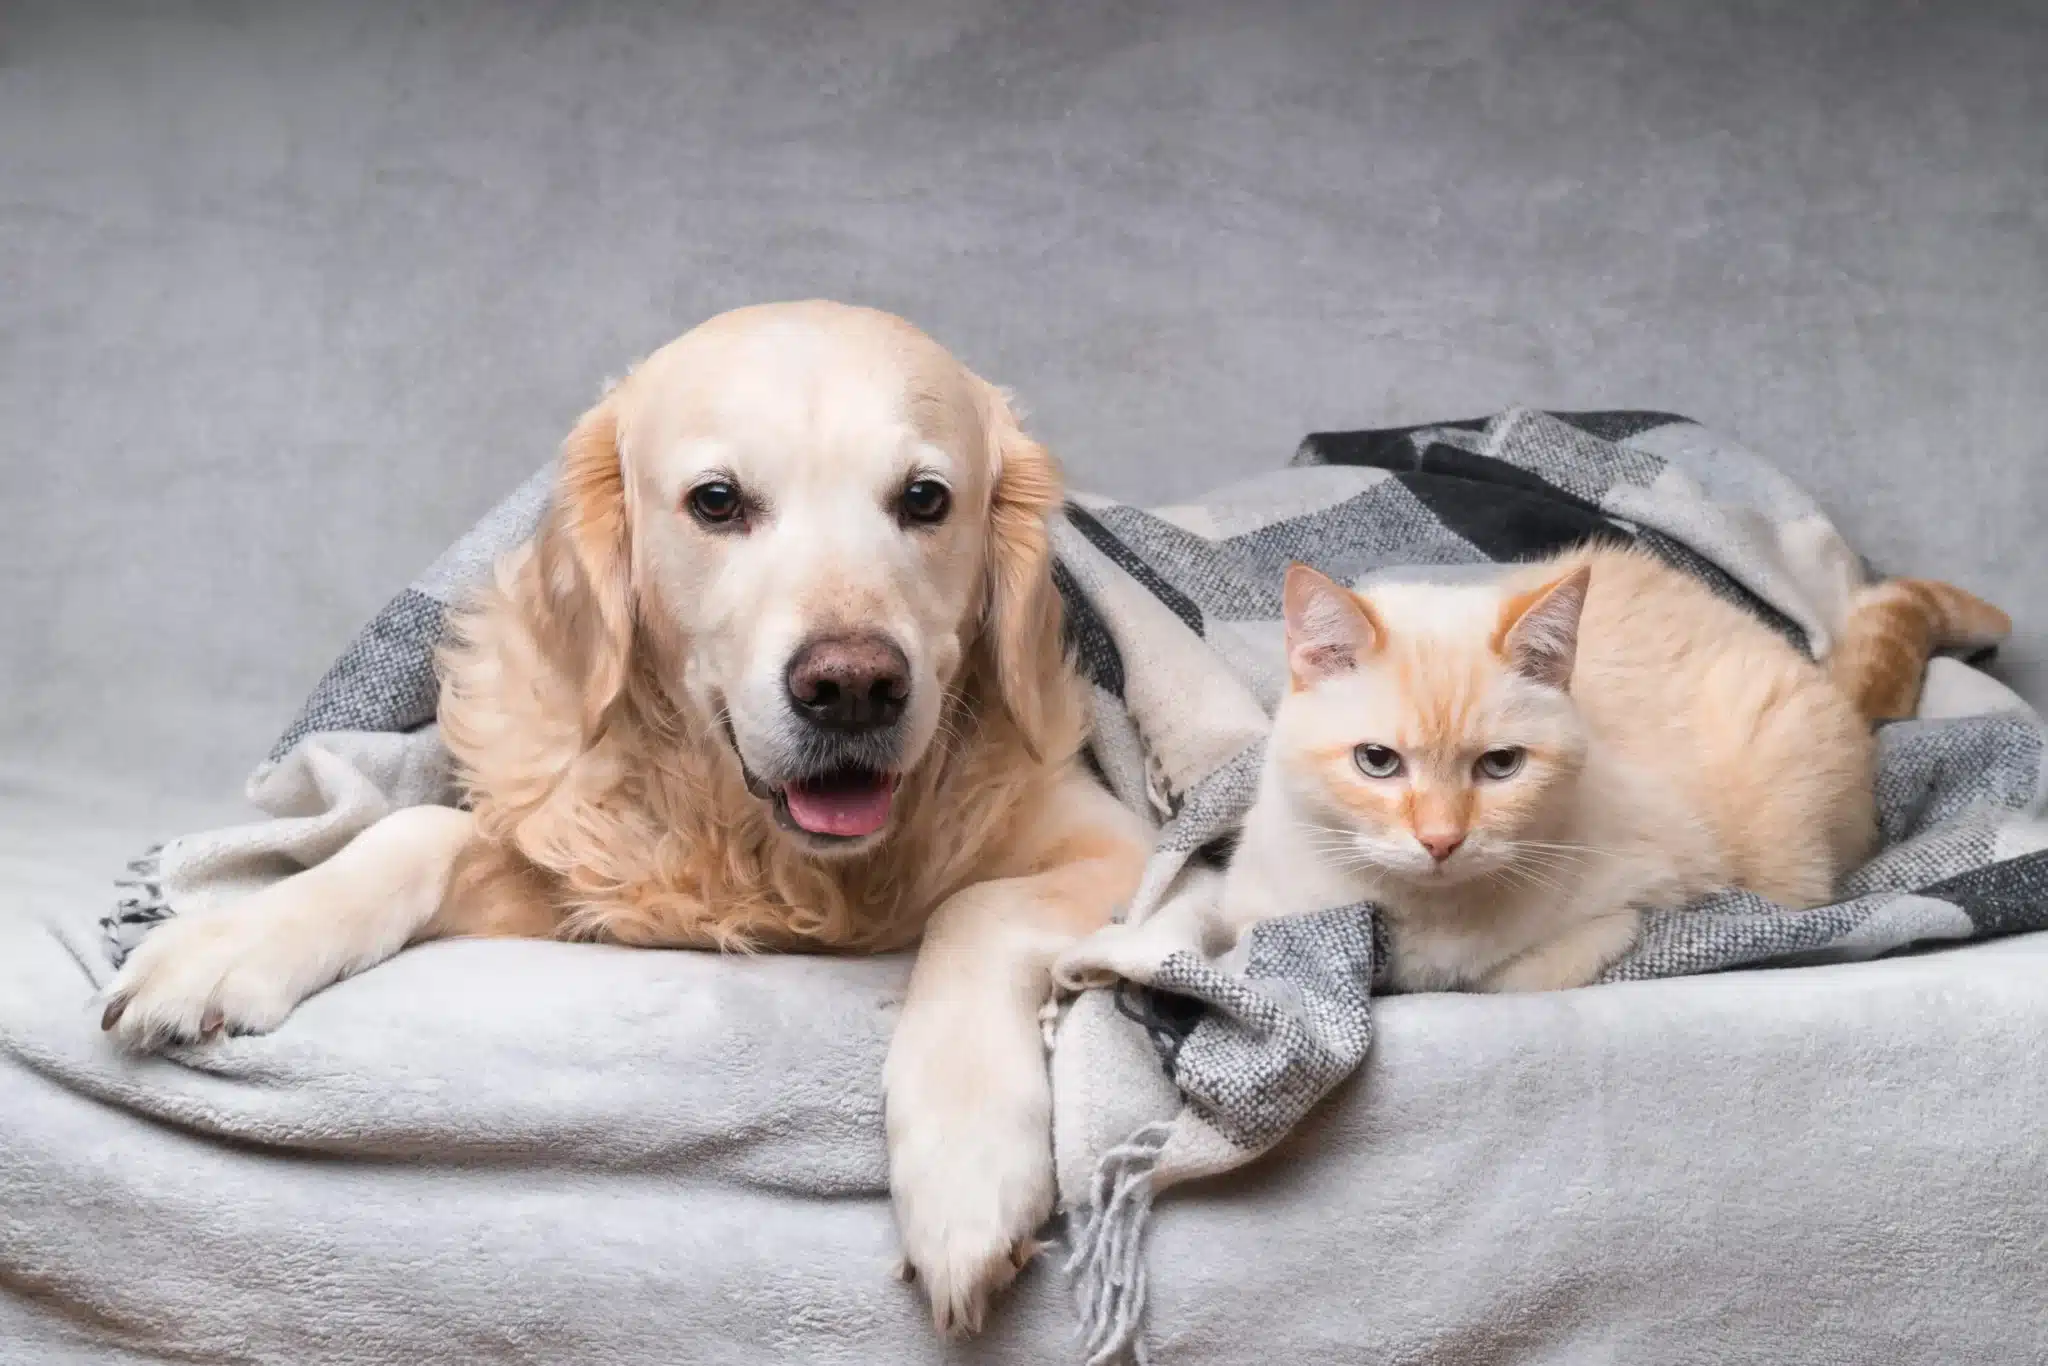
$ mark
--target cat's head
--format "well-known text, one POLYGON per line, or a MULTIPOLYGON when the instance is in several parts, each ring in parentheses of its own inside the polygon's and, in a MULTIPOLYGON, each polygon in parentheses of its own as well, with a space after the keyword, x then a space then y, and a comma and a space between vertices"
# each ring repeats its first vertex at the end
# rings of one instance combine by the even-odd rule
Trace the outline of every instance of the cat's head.
POLYGON ((1583 566, 1529 592, 1510 593, 1497 586, 1393 584, 1360 596, 1316 571, 1296 564, 1287 575, 1284 598, 1291 688, 1275 719, 1274 752, 1291 789, 1321 825, 1316 838, 1330 859, 1377 879, 1393 879, 1418 889, 1444 887, 1553 861, 1542 856, 1583 763, 1587 738, 1569 690, 1590 570, 1583 566))

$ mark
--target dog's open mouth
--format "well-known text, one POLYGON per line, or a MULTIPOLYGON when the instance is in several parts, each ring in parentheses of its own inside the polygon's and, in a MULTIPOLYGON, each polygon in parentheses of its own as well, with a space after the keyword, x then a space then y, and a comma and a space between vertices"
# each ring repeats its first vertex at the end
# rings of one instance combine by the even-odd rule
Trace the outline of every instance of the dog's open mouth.
POLYGON ((779 793, 780 804, 792 825, 808 834, 830 838, 853 839, 874 835, 888 822, 897 785, 896 775, 865 768, 846 766, 790 784, 779 793))

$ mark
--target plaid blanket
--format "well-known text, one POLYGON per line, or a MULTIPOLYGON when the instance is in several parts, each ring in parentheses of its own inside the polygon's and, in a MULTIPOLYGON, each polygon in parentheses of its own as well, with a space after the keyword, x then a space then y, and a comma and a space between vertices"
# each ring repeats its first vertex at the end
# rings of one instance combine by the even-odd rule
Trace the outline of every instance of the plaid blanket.
MULTIPOLYGON (((1290 467, 1216 492, 1197 504, 1146 511, 1077 494, 1054 533, 1070 640, 1094 691, 1093 762, 1113 791, 1160 826, 1157 849, 1126 918, 1136 922, 1177 896, 1207 896, 1257 782, 1268 718, 1286 683, 1279 593, 1286 564, 1299 560, 1349 582, 1392 567, 1458 576, 1601 536, 1643 544, 1758 614, 1800 648, 1823 657, 1866 569, 1807 495, 1758 457, 1675 415, 1633 412, 1558 414, 1516 409, 1487 420, 1309 437, 1290 467)), ((1382 958, 1371 907, 1354 906, 1262 924, 1221 964, 1179 953, 1146 968, 1144 985, 1083 993, 1059 1022, 1054 1059, 1055 1137, 1089 1357, 1102 1362, 1138 1348, 1144 1301, 1142 1234, 1152 1196, 1173 1184, 1240 1165, 1269 1148, 1362 1060, 1370 1037, 1369 999, 1382 958), (1157 1047, 1128 1047, 1140 1025, 1157 1047)), ((1916 719, 1884 728, 1879 768, 1884 851, 1850 878, 1837 905, 1793 913, 1737 892, 1647 921, 1640 944, 1608 977, 1657 977, 1743 965, 1869 956, 1913 945, 2048 927, 2048 823, 2043 820, 2042 727, 2017 698, 1976 672, 1944 660, 1916 719)), ((436 736, 434 655, 449 607, 537 526, 551 492, 552 467, 537 472, 377 615, 323 678, 247 786, 267 821, 173 840, 139 857, 104 931, 116 964, 154 922, 229 899, 325 858, 394 807, 454 800, 447 757, 436 736)))

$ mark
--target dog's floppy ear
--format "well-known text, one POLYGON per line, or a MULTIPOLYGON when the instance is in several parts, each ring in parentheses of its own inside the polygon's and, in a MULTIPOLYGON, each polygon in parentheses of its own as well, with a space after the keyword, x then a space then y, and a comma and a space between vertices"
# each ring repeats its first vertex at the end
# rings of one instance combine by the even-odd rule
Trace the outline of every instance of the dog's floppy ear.
POLYGON ((631 584, 629 515, 620 453, 617 411, 611 394, 579 419, 562 446, 553 504, 542 525, 536 547, 542 594, 542 638, 562 675, 583 690, 582 718, 586 739, 595 735, 625 688, 634 634, 634 611, 631 584))
POLYGON ((1053 698, 1064 659, 1059 596, 1053 584, 1049 521, 1062 505, 1061 470, 1051 453, 1024 432, 1004 392, 984 384, 984 419, 994 476, 990 507, 987 603, 983 635, 1001 703, 1016 724, 1033 759, 1045 759, 1053 698))

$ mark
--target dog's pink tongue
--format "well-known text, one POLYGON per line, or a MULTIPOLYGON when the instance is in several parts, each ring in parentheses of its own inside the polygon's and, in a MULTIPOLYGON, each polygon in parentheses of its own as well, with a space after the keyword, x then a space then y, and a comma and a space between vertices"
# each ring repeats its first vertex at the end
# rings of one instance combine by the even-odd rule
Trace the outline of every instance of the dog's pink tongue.
POLYGON ((798 826, 811 833, 839 837, 860 837, 876 833, 886 824, 892 805, 894 783, 882 777, 862 782, 824 786, 792 785, 786 791, 786 802, 790 816, 798 826))

